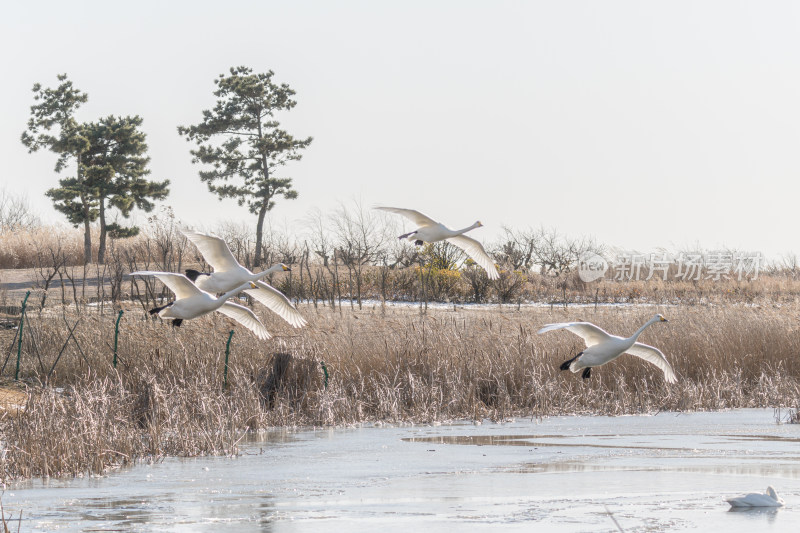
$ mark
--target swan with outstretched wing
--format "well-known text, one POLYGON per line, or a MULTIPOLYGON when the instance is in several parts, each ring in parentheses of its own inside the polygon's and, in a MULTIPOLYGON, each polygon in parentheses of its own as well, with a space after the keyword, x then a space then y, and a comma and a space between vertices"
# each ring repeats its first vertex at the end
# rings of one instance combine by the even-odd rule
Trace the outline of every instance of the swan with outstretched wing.
POLYGON ((169 288, 176 296, 175 300, 164 305, 150 310, 149 314, 156 314, 163 318, 171 318, 173 327, 179 327, 184 320, 191 319, 216 311, 232 318, 250 330, 260 339, 265 340, 272 337, 254 313, 246 307, 227 300, 245 289, 255 287, 251 281, 226 292, 218 297, 197 287, 192 281, 182 274, 165 272, 149 271, 138 271, 130 274, 134 276, 149 276, 157 278, 169 288))
POLYGON ((473 229, 484 226, 479 220, 469 227, 458 230, 452 230, 416 210, 391 207, 376 207, 376 209, 401 215, 412 221, 418 228, 411 232, 401 235, 400 239, 407 239, 419 245, 445 240, 461 249, 474 261, 486 271, 489 279, 499 279, 500 275, 495 264, 480 242, 463 234, 473 229))
POLYGON ((574 373, 583 369, 582 377, 587 380, 591 374, 591 368, 601 366, 613 360, 626 353, 636 356, 654 365, 663 371, 665 381, 670 384, 677 380, 673 370, 663 353, 658 348, 635 341, 648 325, 668 320, 658 313, 634 333, 631 337, 625 338, 610 334, 592 323, 584 322, 555 323, 546 325, 539 330, 538 334, 561 329, 565 329, 577 335, 583 339, 586 345, 585 349, 573 358, 566 361, 560 366, 561 370, 570 370, 574 373))

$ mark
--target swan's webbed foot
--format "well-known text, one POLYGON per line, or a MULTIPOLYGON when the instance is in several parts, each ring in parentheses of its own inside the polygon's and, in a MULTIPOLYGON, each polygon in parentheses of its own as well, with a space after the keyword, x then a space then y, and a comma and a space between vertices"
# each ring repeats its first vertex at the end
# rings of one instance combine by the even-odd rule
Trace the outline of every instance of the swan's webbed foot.
POLYGON ((154 308, 147 312, 151 315, 156 314, 165 309, 171 306, 175 302, 170 302, 162 306, 154 308))
POLYGON ((415 243, 416 246, 422 246, 424 243, 424 241, 420 240, 416 240, 415 243))
POLYGON ((172 326, 175 327, 180 327, 183 321, 183 319, 182 319, 177 318, 172 320, 172 326))
POLYGON ((560 365, 560 370, 564 371, 565 370, 569 369, 571 363, 575 361, 579 357, 583 354, 583 352, 579 352, 575 357, 564 362, 560 365))
POLYGON ((590 378, 591 372, 591 367, 588 367, 583 371, 582 376, 583 379, 587 379, 590 378))

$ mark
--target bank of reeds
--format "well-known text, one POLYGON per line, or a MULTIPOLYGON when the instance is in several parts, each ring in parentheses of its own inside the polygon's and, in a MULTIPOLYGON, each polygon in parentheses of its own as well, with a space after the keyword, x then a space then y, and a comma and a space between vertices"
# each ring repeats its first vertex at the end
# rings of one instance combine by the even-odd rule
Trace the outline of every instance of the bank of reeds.
MULTIPOLYGON (((456 247, 441 244, 419 248, 394 238, 356 245, 341 236, 289 236, 271 233, 265 245, 265 255, 257 266, 253 266, 252 234, 223 228, 219 230, 239 262, 257 271, 279 261, 292 265, 292 274, 274 276, 268 280, 294 300, 319 305, 349 305, 360 308, 365 300, 392 300, 464 303, 507 303, 543 302, 558 305, 577 303, 639 303, 700 305, 731 302, 762 303, 773 302, 792 303, 800 299, 800 270, 794 262, 762 263, 757 270, 736 273, 732 260, 727 270, 712 272, 706 266, 679 275, 677 262, 662 272, 649 273, 646 266, 638 270, 635 278, 631 272, 609 270, 603 280, 586 283, 576 274, 577 257, 566 249, 554 248, 552 253, 560 259, 560 269, 552 270, 546 256, 536 261, 511 260, 523 252, 515 242, 484 243, 499 265, 500 279, 490 282, 483 269, 473 266, 456 247)), ((0 289, 0 306, 13 306, 21 299, 23 279, 37 291, 29 305, 46 306, 47 302, 83 304, 94 301, 122 302, 136 298, 148 306, 153 297, 170 295, 165 289, 145 291, 143 283, 133 283, 126 274, 138 270, 181 271, 186 268, 208 269, 198 251, 180 234, 181 223, 170 216, 152 217, 139 235, 129 239, 111 239, 103 264, 83 264, 83 235, 78 229, 56 227, 39 227, 12 232, 0 232, 0 285, 13 281, 15 294, 0 289)))
POLYGON ((360 310, 301 306, 310 326, 298 331, 256 308, 276 338, 262 343, 238 326, 232 342, 226 388, 224 372, 225 346, 232 323, 219 314, 185 322, 175 330, 168 323, 146 319, 142 309, 130 308, 121 322, 117 368, 112 367, 114 314, 33 313, 26 319, 21 375, 29 386, 26 406, 1 416, 3 451, 0 468, 3 480, 30 476, 98 473, 111 466, 172 455, 232 454, 245 431, 278 426, 344 425, 378 421, 394 423, 572 414, 620 414, 774 406, 796 408, 800 393, 798 306, 671 306, 534 308, 432 309, 421 315, 418 309, 374 306, 360 310), (557 369, 560 363, 582 349, 581 339, 565 331, 535 334, 544 323, 588 319, 613 333, 630 334, 658 310, 671 321, 649 327, 639 340, 659 347, 667 355, 680 380, 667 386, 659 369, 628 355, 594 371, 590 380, 557 369), (281 381, 275 376, 275 353, 292 355, 281 381), (67 333, 79 318, 73 338, 67 333))

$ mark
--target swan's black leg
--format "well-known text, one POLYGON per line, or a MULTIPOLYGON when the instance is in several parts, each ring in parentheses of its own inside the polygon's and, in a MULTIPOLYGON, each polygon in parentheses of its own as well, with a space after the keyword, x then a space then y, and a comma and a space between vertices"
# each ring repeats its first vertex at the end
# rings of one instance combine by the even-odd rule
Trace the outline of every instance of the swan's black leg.
POLYGON ((561 364, 560 369, 561 370, 563 371, 568 369, 571 363, 573 362, 584 353, 580 352, 574 357, 573 358, 566 361, 561 364))
POLYGON ((182 319, 177 318, 172 320, 172 326, 175 327, 180 327, 183 321, 183 319, 182 319))
POLYGON ((591 372, 591 367, 587 367, 582 374, 582 378, 585 379, 586 379, 590 378, 591 372))
POLYGON ((416 233, 416 231, 415 231, 399 236, 399 240, 400 238, 401 240, 407 238, 412 235, 416 233))
POLYGON ((155 314, 171 306, 175 302, 170 302, 162 306, 154 308, 150 310, 149 309, 149 314, 155 314))

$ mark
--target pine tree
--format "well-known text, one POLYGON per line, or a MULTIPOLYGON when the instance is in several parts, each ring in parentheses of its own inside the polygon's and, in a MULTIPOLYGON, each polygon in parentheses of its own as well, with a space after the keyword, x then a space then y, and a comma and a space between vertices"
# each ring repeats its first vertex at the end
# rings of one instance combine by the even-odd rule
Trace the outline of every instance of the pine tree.
POLYGON ((60 155, 54 169, 60 173, 74 160, 76 171, 75 176, 59 179, 59 186, 48 190, 46 194, 53 202, 55 209, 64 214, 72 225, 84 225, 84 262, 88 264, 92 261, 91 223, 99 219, 100 227, 98 262, 104 263, 107 236, 124 237, 138 234, 138 228, 106 223, 108 208, 116 208, 126 219, 135 206, 149 212, 154 208, 152 201, 167 197, 169 181, 153 182, 147 180, 149 158, 146 154, 145 134, 139 130, 143 120, 139 116, 118 118, 113 116, 106 117, 95 123, 78 123, 73 114, 89 97, 74 88, 65 73, 57 77, 61 84, 55 89, 44 89, 38 83, 33 86, 34 100, 40 102, 32 106, 27 130, 22 134, 21 140, 31 153, 45 147, 60 155))
POLYGON ((291 98, 296 94, 286 83, 278 85, 272 81, 274 73, 254 74, 251 68, 241 66, 232 68, 229 75, 221 74, 214 82, 218 89, 213 93, 218 99, 213 110, 203 110, 203 120, 200 124, 178 128, 179 133, 197 144, 197 149, 191 150, 192 162, 208 165, 211 169, 199 171, 200 180, 207 184, 210 191, 222 198, 235 198, 239 205, 246 205, 251 213, 258 215, 254 264, 261 264, 263 227, 266 213, 274 207, 277 195, 287 199, 297 198, 298 194, 292 187, 292 178, 275 176, 277 169, 290 161, 301 159, 300 151, 310 145, 312 138, 296 139, 280 127, 274 116, 277 111, 293 109, 297 102, 291 98))
POLYGON ((100 225, 98 256, 98 262, 103 264, 106 246, 106 239, 109 234, 113 237, 128 237, 138 234, 138 227, 125 227, 107 222, 107 213, 109 208, 116 208, 125 218, 129 217, 134 207, 150 212, 154 206, 152 200, 165 199, 169 192, 169 180, 161 182, 149 181, 145 177, 151 173, 147 168, 150 158, 145 155, 147 150, 146 136, 139 128, 143 122, 139 116, 123 117, 108 116, 95 123, 84 124, 84 130, 91 147, 84 153, 82 158, 86 179, 96 206, 97 215, 100 225))
POLYGON ((62 186, 65 190, 64 197, 58 200, 52 196, 55 202, 62 201, 56 208, 65 213, 69 221, 76 225, 84 224, 84 262, 88 264, 91 260, 91 223, 96 217, 84 183, 85 179, 82 173, 82 156, 89 148, 89 142, 82 127, 74 118, 75 111, 88 100, 88 95, 73 87, 66 74, 62 74, 57 76, 60 84, 56 89, 43 89, 39 82, 33 85, 34 100, 39 103, 32 106, 27 130, 22 133, 21 141, 28 149, 30 153, 46 148, 59 155, 55 168, 58 174, 74 160, 76 169, 76 177, 63 180, 62 186), (78 201, 65 201, 67 197, 78 198, 78 201))

